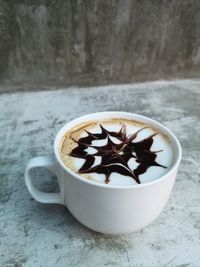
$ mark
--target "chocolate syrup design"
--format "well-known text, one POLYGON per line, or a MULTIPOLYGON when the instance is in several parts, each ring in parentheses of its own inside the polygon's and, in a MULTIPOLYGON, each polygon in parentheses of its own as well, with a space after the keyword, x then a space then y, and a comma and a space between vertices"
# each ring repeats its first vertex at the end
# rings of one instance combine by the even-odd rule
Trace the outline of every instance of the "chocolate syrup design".
POLYGON ((141 183, 139 177, 142 174, 146 172, 148 168, 152 166, 156 166, 166 168, 165 166, 159 164, 155 161, 157 156, 156 153, 163 151, 151 151, 150 149, 153 143, 153 137, 158 133, 155 133, 144 139, 138 142, 134 142, 139 132, 143 130, 148 127, 142 128, 130 136, 127 136, 126 131, 126 127, 124 124, 121 128, 119 132, 111 132, 107 130, 100 124, 101 129, 101 133, 91 133, 85 129, 88 135, 77 140, 72 139, 77 143, 77 147, 74 148, 69 155, 75 157, 85 159, 85 161, 81 168, 79 169, 78 173, 96 173, 105 174, 105 183, 109 182, 111 173, 116 172, 125 176, 129 176, 133 178, 138 184, 141 183), (128 161, 132 158, 135 158, 137 163, 139 163, 135 170, 131 170, 128 165, 128 161), (107 144, 100 146, 96 146, 92 145, 92 141, 104 139, 107 138, 107 144), (101 156, 101 163, 93 167, 95 160, 95 156, 101 156), (89 154, 85 150, 89 147, 93 148, 97 150, 97 152, 93 154, 89 154), (115 144, 110 137, 116 137, 120 142, 119 144, 115 144))

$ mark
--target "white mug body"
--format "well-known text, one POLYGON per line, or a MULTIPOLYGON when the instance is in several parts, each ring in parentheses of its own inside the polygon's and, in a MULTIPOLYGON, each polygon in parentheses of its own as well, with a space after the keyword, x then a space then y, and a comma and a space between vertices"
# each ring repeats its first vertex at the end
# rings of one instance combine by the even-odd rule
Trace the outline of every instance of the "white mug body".
POLYGON ((56 174, 60 189, 60 193, 51 194, 41 192, 34 188, 29 173, 30 169, 39 165, 33 163, 32 165, 28 163, 25 174, 25 178, 28 189, 34 198, 39 201, 45 203, 53 203, 64 204, 69 210, 75 218, 88 228, 102 233, 113 234, 119 234, 137 231, 149 224, 160 214, 170 196, 178 170, 182 153, 180 143, 171 131, 161 124, 153 120, 141 115, 123 112, 101 112, 87 115, 74 120, 65 125, 57 134, 54 143, 54 155, 48 166, 44 164, 42 165, 48 168, 56 174), (99 183, 85 178, 78 175, 65 166, 60 157, 60 149, 61 141, 65 133, 73 127, 79 124, 92 120, 110 119, 111 118, 120 118, 138 121, 149 125, 159 130, 168 136, 172 144, 174 153, 174 162, 172 168, 161 177, 151 182, 127 186, 115 186, 99 183))

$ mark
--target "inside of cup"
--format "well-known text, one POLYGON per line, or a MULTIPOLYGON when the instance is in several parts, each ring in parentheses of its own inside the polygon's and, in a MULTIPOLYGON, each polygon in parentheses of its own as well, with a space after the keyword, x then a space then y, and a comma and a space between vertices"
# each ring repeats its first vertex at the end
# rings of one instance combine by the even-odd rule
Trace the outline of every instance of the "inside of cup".
MULTIPOLYGON (((83 124, 88 122, 89 121, 96 121, 107 120, 115 118, 131 120, 133 120, 140 123, 146 124, 157 131, 161 132, 164 135, 168 138, 170 142, 173 149, 173 161, 171 165, 168 169, 166 173, 168 173, 177 164, 179 164, 181 156, 181 148, 179 142, 173 133, 167 128, 163 125, 158 122, 147 117, 141 115, 123 112, 101 112, 99 113, 95 113, 86 115, 82 117, 76 119, 66 124, 59 132, 56 137, 54 144, 54 151, 57 158, 59 162, 62 166, 64 168, 69 172, 71 172, 64 164, 61 159, 60 156, 60 147, 61 141, 66 132, 68 131, 79 124, 83 124)), ((80 175, 74 174, 73 172, 73 175, 78 176, 80 179, 80 175)), ((83 178, 81 177, 81 179, 85 179, 83 178)), ((94 181, 90 181, 88 182, 92 182, 94 181)))

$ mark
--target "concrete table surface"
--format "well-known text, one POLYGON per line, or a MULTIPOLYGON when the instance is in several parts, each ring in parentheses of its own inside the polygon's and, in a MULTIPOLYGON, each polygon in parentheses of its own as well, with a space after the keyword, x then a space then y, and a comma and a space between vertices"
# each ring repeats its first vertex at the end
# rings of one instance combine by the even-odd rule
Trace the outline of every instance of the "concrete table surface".
MULTIPOLYGON (((0 266, 9 267, 34 266, 38 267, 65 266, 83 266, 87 267, 100 266, 177 266, 181 267, 192 266, 200 266, 200 109, 200 80, 184 80, 167 82, 163 81, 147 83, 90 88, 71 88, 52 91, 22 92, 0 95, 0 236, 0 266), (52 153, 52 146, 54 138, 58 129, 71 119, 87 113, 107 110, 114 110, 134 112, 148 116, 161 122, 171 129, 180 139, 183 149, 183 158, 174 189, 169 201, 160 216, 150 225, 138 232, 126 235, 114 236, 105 235, 91 231, 83 226, 68 212, 67 208, 57 205, 48 205, 40 204, 31 198, 25 186, 23 174, 26 163, 32 157, 52 153)), ((57 189, 56 179, 48 171, 38 170, 33 173, 38 176, 38 186, 49 192, 57 189)))

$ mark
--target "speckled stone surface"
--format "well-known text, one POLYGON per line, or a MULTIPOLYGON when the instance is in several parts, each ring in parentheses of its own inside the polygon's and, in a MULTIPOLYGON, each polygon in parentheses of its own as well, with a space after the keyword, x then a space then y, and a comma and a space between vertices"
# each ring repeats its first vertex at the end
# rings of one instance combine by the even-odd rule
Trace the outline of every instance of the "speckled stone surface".
MULTIPOLYGON (((23 92, 0 95, 0 252, 0 267, 19 267, 23 266, 50 267, 56 266, 60 267, 77 266, 84 267, 103 266, 152 266, 156 267, 163 266, 200 266, 200 109, 200 80, 182 80, 184 81, 159 82, 90 88, 71 88, 54 91, 23 92), (183 148, 183 158, 174 189, 169 201, 161 214, 151 225, 136 233, 118 236, 112 236, 96 233, 87 229, 74 219, 65 207, 57 205, 48 205, 40 204, 31 198, 25 186, 23 174, 26 163, 31 157, 52 153, 52 146, 54 138, 58 129, 71 119, 90 112, 106 110, 116 110, 134 112, 148 116, 161 122, 171 129, 180 140, 183 148)), ((48 171, 38 170, 32 174, 38 176, 37 180, 39 187, 49 192, 57 189, 56 179, 48 171)))

